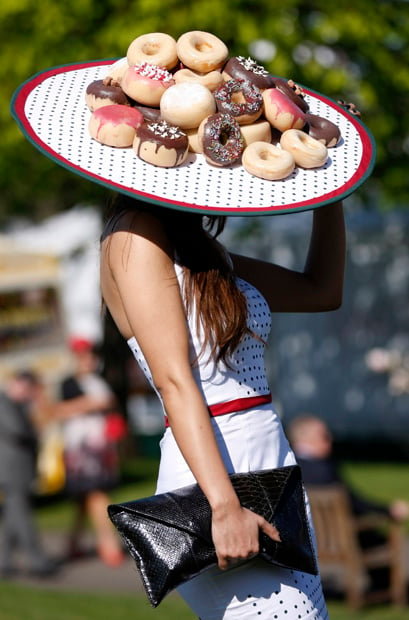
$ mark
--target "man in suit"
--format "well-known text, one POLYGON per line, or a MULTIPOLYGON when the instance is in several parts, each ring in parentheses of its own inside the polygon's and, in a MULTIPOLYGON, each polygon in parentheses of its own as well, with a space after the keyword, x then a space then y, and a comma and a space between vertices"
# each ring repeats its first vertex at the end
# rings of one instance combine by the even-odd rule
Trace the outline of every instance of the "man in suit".
POLYGON ((18 547, 26 556, 29 572, 36 576, 45 577, 55 571, 55 564, 48 559, 42 548, 34 521, 31 501, 32 489, 36 471, 37 441, 36 430, 31 417, 32 409, 40 395, 41 385, 36 375, 29 371, 21 371, 13 375, 0 393, 0 488, 2 504, 2 513, 3 529, 0 544, 0 577, 10 577, 15 572, 14 559, 14 552, 18 547))

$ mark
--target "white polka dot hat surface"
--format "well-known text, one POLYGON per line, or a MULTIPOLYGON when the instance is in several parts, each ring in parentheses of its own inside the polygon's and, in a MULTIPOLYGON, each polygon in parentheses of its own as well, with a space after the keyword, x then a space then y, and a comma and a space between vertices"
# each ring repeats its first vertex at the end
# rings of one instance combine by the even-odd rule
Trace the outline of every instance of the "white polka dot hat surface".
POLYGON ((124 193, 145 201, 177 209, 219 214, 243 216, 286 213, 311 209, 345 198, 360 186, 370 175, 374 166, 376 150, 373 136, 359 119, 330 98, 303 87, 311 113, 327 118, 339 127, 342 138, 336 147, 328 149, 329 159, 323 167, 309 170, 297 167, 288 178, 278 181, 268 181, 251 175, 239 164, 221 168, 209 165, 201 154, 190 154, 181 166, 173 168, 162 168, 143 162, 131 148, 116 148, 103 145, 91 138, 87 126, 91 114, 85 102, 85 90, 92 81, 104 78, 114 60, 100 60, 52 68, 34 76, 19 87, 13 96, 11 110, 24 135, 43 153, 59 164, 112 190, 124 193))

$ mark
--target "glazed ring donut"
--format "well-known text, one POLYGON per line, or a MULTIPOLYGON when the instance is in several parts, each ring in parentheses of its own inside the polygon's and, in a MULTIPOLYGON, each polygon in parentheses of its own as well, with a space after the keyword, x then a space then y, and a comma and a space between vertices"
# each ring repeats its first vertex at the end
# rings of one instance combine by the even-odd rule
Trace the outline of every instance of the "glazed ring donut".
POLYGON ((137 64, 146 63, 155 65, 169 70, 175 67, 178 61, 175 39, 166 33, 148 33, 140 36, 133 40, 129 46, 127 52, 127 59, 130 66, 137 64))
POLYGON ((234 118, 227 114, 221 113, 210 115, 201 122, 198 132, 201 149, 208 163, 218 166, 227 166, 232 164, 239 160, 243 151, 244 143, 239 124, 234 118))
POLYGON ((238 80, 232 79, 217 88, 213 94, 219 112, 229 114, 235 118, 239 124, 246 124, 254 122, 262 113, 263 99, 260 89, 249 82, 244 80, 238 80))
POLYGON ((293 171, 295 167, 295 163, 294 158, 291 153, 269 143, 259 141, 252 143, 244 149, 242 159, 242 163, 247 172, 257 177, 268 180, 280 180, 289 176, 293 171))
POLYGON ((228 49, 222 40, 210 33, 201 31, 191 31, 185 33, 180 36, 177 42, 177 53, 179 58, 183 65, 197 72, 206 73, 221 68, 227 59, 228 53, 228 49))
POLYGON ((174 74, 174 79, 177 84, 187 82, 194 83, 198 83, 208 88, 212 92, 219 86, 224 82, 222 74, 220 70, 211 71, 207 73, 199 73, 187 68, 178 70, 174 74))
POLYGON ((295 129, 290 129, 282 133, 280 143, 281 147, 292 154, 297 165, 303 168, 315 168, 323 166, 326 162, 328 157, 327 147, 321 142, 313 138, 303 131, 295 129))
POLYGON ((306 118, 308 125, 308 134, 328 147, 333 147, 337 145, 341 137, 341 133, 337 125, 325 118, 313 114, 307 113, 306 118))
POLYGON ((243 79, 248 81, 256 86, 261 90, 274 87, 274 80, 267 70, 250 57, 246 58, 242 56, 237 56, 229 59, 223 70, 223 76, 226 81, 233 79, 243 79))
POLYGON ((184 162, 188 154, 188 139, 186 134, 177 127, 170 126, 164 120, 156 123, 144 123, 137 128, 135 137, 133 143, 133 148, 138 157, 148 163, 161 167, 176 167, 184 162))
POLYGON ((106 78, 111 78, 111 79, 120 83, 123 76, 129 65, 126 56, 118 60, 112 64, 109 68, 107 73, 106 78))

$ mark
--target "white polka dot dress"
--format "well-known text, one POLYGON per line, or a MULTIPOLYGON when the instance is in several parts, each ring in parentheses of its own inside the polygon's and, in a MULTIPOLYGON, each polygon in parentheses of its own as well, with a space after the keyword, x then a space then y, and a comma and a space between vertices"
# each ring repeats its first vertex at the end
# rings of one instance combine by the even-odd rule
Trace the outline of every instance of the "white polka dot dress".
MULTIPOLYGON (((258 558, 227 571, 213 568, 178 588, 180 594, 198 617, 202 620, 327 620, 328 616, 321 586, 320 577, 272 566, 258 558)), ((270 330, 271 318, 268 306, 262 295, 249 283, 238 278, 238 286, 246 295, 248 306, 248 325, 251 331, 245 337, 229 362, 229 367, 222 363, 215 365, 206 351, 192 371, 208 405, 212 405, 242 398, 264 395, 269 393, 264 364, 264 346, 270 330)), ((294 464, 295 458, 284 434, 280 420, 271 403, 254 408, 230 413, 212 418, 213 428, 223 460, 229 473, 272 468, 294 464)), ((165 492, 195 482, 194 478, 175 441, 171 429, 167 428, 160 443, 161 457, 157 486, 157 493, 165 492)), ((201 334, 195 330, 195 312, 189 319, 191 359, 195 360, 201 348, 201 334)), ((143 371, 152 383, 152 378, 147 364, 136 341, 133 337, 128 343, 143 371)), ((176 268, 177 274, 181 279, 181 268, 176 268)), ((185 415, 189 415, 189 407, 187 402, 185 415)), ((307 501, 307 512, 310 518, 310 511, 307 501)))

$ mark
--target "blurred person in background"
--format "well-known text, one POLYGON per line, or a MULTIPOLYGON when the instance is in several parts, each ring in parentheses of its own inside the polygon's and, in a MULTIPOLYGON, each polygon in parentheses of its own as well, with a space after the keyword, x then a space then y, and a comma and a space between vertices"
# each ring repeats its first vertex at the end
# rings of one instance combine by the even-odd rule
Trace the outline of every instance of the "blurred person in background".
POLYGON ((34 417, 35 411, 43 398, 43 387, 37 375, 29 370, 16 372, 6 383, 4 389, 0 394, 0 486, 2 502, 3 527, 0 550, 0 574, 4 579, 11 576, 17 571, 14 562, 14 551, 21 550, 26 557, 30 574, 41 577, 50 576, 56 569, 56 563, 48 557, 42 547, 33 516, 32 495, 36 474, 36 465, 38 441, 34 417))
POLYGON ((100 359, 98 348, 91 342, 82 338, 71 338, 70 347, 75 363, 74 373, 63 381, 61 387, 61 401, 56 405, 56 416, 62 423, 66 485, 66 491, 76 504, 76 512, 72 529, 69 538, 68 557, 73 558, 80 557, 85 553, 80 544, 88 516, 95 533, 98 554, 103 562, 112 567, 120 565, 124 559, 121 543, 107 515, 107 506, 110 501, 108 493, 119 484, 119 460, 117 440, 121 435, 112 436, 113 431, 111 414, 116 406, 116 399, 112 390, 99 371, 100 359))
POLYGON ((310 485, 324 485, 336 483, 344 485, 348 492, 353 513, 357 516, 376 512, 386 515, 395 520, 402 521, 409 518, 409 503, 399 499, 392 502, 389 506, 369 500, 351 489, 340 473, 340 465, 333 455, 333 445, 331 433, 327 425, 319 417, 309 414, 304 414, 298 416, 291 421, 287 427, 287 433, 290 442, 302 471, 305 484, 310 485))

